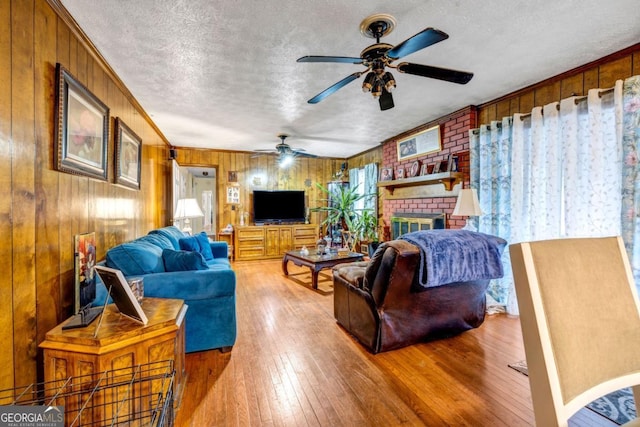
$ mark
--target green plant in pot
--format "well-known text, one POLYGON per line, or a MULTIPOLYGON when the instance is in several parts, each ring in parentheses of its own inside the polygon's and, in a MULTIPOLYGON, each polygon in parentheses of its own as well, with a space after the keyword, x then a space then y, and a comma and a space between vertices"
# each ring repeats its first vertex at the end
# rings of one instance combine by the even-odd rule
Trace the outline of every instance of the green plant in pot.
POLYGON ((372 253, 372 248, 374 252, 379 243, 378 238, 377 225, 377 218, 373 209, 364 209, 359 211, 353 221, 354 230, 356 237, 356 242, 364 243, 368 244, 370 256, 372 253))
POLYGON ((331 191, 318 182, 316 186, 328 196, 320 201, 326 202, 324 206, 312 208, 310 211, 326 213, 326 218, 320 223, 325 226, 327 225, 336 226, 338 229, 342 229, 343 233, 353 236, 354 231, 354 220, 358 217, 358 213, 355 207, 356 202, 367 196, 363 194, 359 194, 356 187, 342 186, 338 186, 335 191, 331 191))

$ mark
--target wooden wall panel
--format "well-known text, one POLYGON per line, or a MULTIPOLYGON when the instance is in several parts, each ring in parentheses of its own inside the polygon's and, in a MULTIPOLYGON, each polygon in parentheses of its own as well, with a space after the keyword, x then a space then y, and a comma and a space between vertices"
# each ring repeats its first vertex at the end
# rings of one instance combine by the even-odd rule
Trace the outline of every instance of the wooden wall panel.
MULTIPOLYGON (((255 156, 255 153, 181 148, 177 148, 177 161, 180 166, 206 166, 215 168, 217 176, 217 216, 216 225, 218 230, 229 224, 236 225, 240 223, 240 211, 248 211, 250 215, 249 222, 253 219, 252 206, 252 192, 257 189, 264 190, 305 190, 308 207, 315 207, 321 205, 324 194, 315 186, 318 182, 324 185, 333 179, 333 174, 340 170, 343 159, 315 158, 297 158, 293 166, 286 170, 280 169, 277 164, 277 157, 270 155, 255 156), (229 205, 226 200, 226 190, 229 185, 236 185, 240 187, 240 203, 236 205, 229 205), (230 182, 227 175, 231 170, 236 172, 237 182, 230 182)), ((319 219, 315 213, 311 213, 310 219, 312 223, 318 223, 319 219)))
POLYGON ((589 89, 598 88, 612 88, 616 80, 640 74, 640 43, 591 63, 546 80, 510 94, 505 95, 497 99, 483 104, 478 107, 479 124, 486 124, 493 120, 500 120, 507 109, 504 103, 509 103, 509 115, 517 113, 528 113, 536 106, 542 106, 548 103, 558 101, 564 98, 575 95, 579 96, 586 95, 589 89))
POLYGON ((42 380, 41 353, 37 347, 46 332, 73 313, 74 287, 74 233, 96 231, 97 259, 102 259, 109 247, 144 234, 153 228, 167 224, 168 146, 164 138, 132 99, 119 80, 76 34, 55 6, 55 0, 13 0, 0 2, 0 145, 0 185, 6 191, 0 199, 0 233, 10 244, 0 245, 0 300, 6 303, 0 314, 0 340, 4 344, 0 350, 0 390, 42 380), (55 66, 59 61, 82 83, 111 108, 112 117, 121 116, 133 130, 143 137, 142 187, 139 192, 113 184, 114 145, 112 123, 108 158, 109 182, 57 172, 53 163, 55 95, 55 66))
MULTIPOLYGON (((13 311, 8 303, 12 301, 13 286, 12 255, 13 248, 11 218, 11 198, 7 197, 11 190, 11 112, 12 104, 11 91, 12 69, 8 66, 0 66, 0 100, 4 100, 0 104, 0 186, 5 197, 0 197, 0 234, 6 241, 0 247, 0 276, 0 301, 6 304, 4 310, 0 310, 0 343, 13 343, 13 311)), ((11 4, 7 2, 0 2, 0 64, 11 64, 11 4)), ((13 386, 14 370, 15 365, 13 347, 6 344, 0 352, 0 389, 5 389, 13 386)))
MULTIPOLYGON (((19 1, 12 3, 11 14, 12 51, 11 98, 11 112, 12 128, 11 132, 12 148, 11 162, 12 168, 11 180, 12 184, 11 202, 13 256, 12 263, 13 277, 14 357, 16 361, 26 358, 35 360, 37 352, 36 336, 33 332, 25 333, 36 329, 36 286, 34 265, 35 261, 35 224, 34 171, 35 147, 34 122, 34 80, 33 58, 34 24, 34 1, 19 1)), ((17 378, 36 378, 36 364, 16 363, 15 374, 17 378)))

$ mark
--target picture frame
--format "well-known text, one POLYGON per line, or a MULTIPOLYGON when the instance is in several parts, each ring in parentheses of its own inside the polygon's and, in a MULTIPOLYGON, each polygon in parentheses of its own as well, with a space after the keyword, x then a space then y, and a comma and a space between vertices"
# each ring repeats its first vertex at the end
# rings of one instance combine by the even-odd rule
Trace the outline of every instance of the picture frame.
POLYGON ((228 171, 228 182, 237 182, 237 171, 228 171))
POLYGON ((54 166, 56 170, 67 173, 86 176, 104 181, 108 179, 108 154, 110 110, 106 105, 82 84, 66 69, 59 62, 56 66, 56 83, 55 135, 54 166))
POLYGON ((118 117, 115 121, 115 183, 137 190, 140 190, 141 172, 142 144, 141 138, 126 125, 123 120, 118 117))
POLYGON ((393 180, 393 176, 394 176, 392 167, 383 167, 382 166, 381 171, 380 181, 388 181, 393 180))
POLYGON ((401 167, 396 170, 396 179, 401 179, 405 178, 405 171, 404 167, 401 167))
POLYGON ((123 274, 120 270, 115 269, 104 266, 96 265, 95 269, 108 291, 111 298, 121 314, 131 319, 144 325, 148 324, 148 319, 141 306, 126 280, 123 274))
POLYGON ((412 162, 410 166, 407 171, 407 177, 413 177, 417 176, 420 170, 420 166, 419 161, 415 160, 417 161, 412 162))
POLYGON ((228 185, 226 191, 226 196, 227 204, 239 204, 240 202, 240 191, 239 186, 235 185, 228 185))
POLYGON ((410 135, 397 141, 397 158, 400 161, 437 152, 442 151, 440 132, 440 126, 437 125, 427 129, 410 135))
POLYGON ((442 173, 449 172, 450 163, 449 159, 447 159, 439 162, 439 166, 438 173, 442 173))
POLYGON ((423 176, 428 174, 427 170, 427 165, 428 164, 424 163, 421 165, 420 172, 419 176, 423 176))
POLYGON ((90 233, 78 234, 74 236, 74 277, 75 289, 74 294, 75 298, 74 309, 74 313, 78 313, 84 308, 89 305, 95 300, 96 294, 96 281, 94 268, 96 264, 96 242, 95 231, 90 233))
POLYGON ((426 174, 428 175, 433 174, 436 166, 436 163, 431 163, 427 165, 427 169, 426 174))

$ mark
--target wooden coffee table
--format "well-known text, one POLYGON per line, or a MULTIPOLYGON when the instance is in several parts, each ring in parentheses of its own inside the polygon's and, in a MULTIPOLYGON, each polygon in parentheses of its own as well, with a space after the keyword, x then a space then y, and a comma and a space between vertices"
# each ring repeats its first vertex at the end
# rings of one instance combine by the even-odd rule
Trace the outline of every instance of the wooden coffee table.
POLYGON ((304 255, 298 250, 285 252, 282 262, 282 268, 285 275, 289 275, 287 265, 289 261, 293 262, 296 266, 306 266, 311 269, 312 277, 312 285, 313 289, 318 289, 318 275, 320 270, 333 267, 338 264, 359 261, 363 260, 364 254, 360 253, 349 252, 345 254, 339 254, 335 253, 318 255, 314 253, 309 253, 308 255, 304 255))

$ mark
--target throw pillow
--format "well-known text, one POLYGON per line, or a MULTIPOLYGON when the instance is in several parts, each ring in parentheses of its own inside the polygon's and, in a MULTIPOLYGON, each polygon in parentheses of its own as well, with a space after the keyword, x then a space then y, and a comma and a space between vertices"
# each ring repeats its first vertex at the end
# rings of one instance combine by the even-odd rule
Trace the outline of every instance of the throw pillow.
POLYGON ((208 236, 205 232, 201 232, 195 236, 199 244, 200 248, 200 253, 204 256, 205 260, 209 261, 214 259, 213 253, 210 245, 208 236))
POLYGON ((181 250, 177 251, 169 249, 164 249, 162 252, 162 256, 166 272, 201 270, 207 270, 208 268, 203 256, 198 252, 181 250))
POLYGON ((179 246, 181 250, 200 252, 200 246, 196 237, 192 236, 187 236, 189 237, 184 237, 179 239, 179 246))

